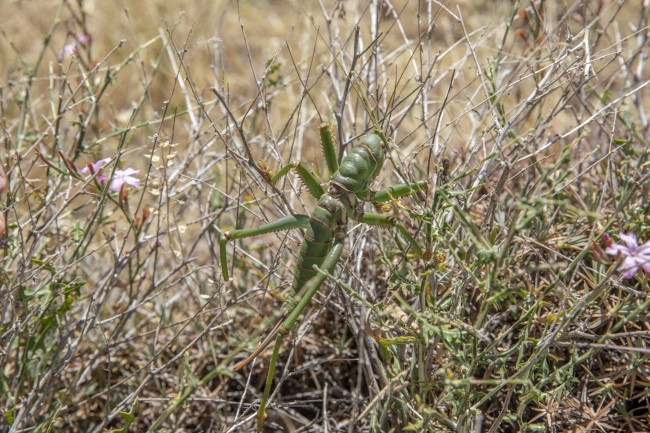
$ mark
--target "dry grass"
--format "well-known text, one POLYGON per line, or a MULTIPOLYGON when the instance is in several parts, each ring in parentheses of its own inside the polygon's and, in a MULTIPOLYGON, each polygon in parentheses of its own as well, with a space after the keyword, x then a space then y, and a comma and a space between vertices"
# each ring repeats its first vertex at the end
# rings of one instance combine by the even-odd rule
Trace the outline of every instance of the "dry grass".
POLYGON ((350 223, 348 243, 336 272, 310 304, 281 354, 265 429, 269 431, 432 431, 491 432, 530 431, 648 431, 650 423, 650 343, 648 274, 623 279, 614 258, 603 253, 603 233, 635 232, 642 241, 650 239, 648 144, 650 7, 647 1, 511 2, 426 1, 266 2, 78 2, 15 2, 5 6, 0 21, 2 161, 9 178, 9 190, 1 197, 9 229, 2 240, 0 354, 0 431, 247 431, 252 429, 271 349, 242 371, 232 372, 232 364, 246 357, 273 323, 290 284, 301 233, 296 230, 237 241, 228 249, 234 279, 223 282, 218 254, 218 234, 229 227, 253 227, 292 213, 309 214, 315 202, 292 173, 273 186, 265 181, 258 159, 274 171, 299 158, 326 180, 317 131, 320 122, 333 123, 342 153, 379 121, 395 146, 375 188, 410 180, 428 180, 427 194, 394 202, 392 211, 427 253, 416 257, 392 231, 350 223), (140 184, 116 192, 77 170, 105 156, 114 159, 107 169, 139 168, 140 184), (85 33, 92 41, 78 43, 74 57, 61 50, 85 33))

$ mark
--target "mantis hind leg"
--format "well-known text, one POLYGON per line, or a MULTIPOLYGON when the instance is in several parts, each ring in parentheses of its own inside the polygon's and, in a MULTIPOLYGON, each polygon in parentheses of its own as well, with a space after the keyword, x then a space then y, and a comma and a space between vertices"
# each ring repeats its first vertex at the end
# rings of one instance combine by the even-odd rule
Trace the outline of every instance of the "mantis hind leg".
POLYGON ((413 194, 418 191, 427 191, 427 181, 419 181, 417 182, 405 183, 392 186, 375 192, 371 197, 370 201, 375 202, 385 202, 395 198, 397 198, 413 194))
MULTIPOLYGON (((266 409, 269 399, 278 357, 284 336, 290 332, 304 309, 311 299, 320 288, 327 277, 327 273, 319 273, 306 282, 302 292, 303 294, 296 306, 288 315, 279 328, 274 348, 269 367, 263 396, 257 413, 258 417, 257 432, 261 431, 266 415, 266 409)), ((320 268, 328 273, 332 272, 339 260, 343 249, 344 239, 335 238, 334 243, 324 260, 320 268)))
POLYGON ((418 255, 422 255, 423 251, 409 232, 401 223, 399 223, 395 217, 387 215, 374 213, 365 213, 360 216, 359 221, 371 225, 387 227, 396 227, 402 236, 409 244, 413 249, 414 253, 418 255))

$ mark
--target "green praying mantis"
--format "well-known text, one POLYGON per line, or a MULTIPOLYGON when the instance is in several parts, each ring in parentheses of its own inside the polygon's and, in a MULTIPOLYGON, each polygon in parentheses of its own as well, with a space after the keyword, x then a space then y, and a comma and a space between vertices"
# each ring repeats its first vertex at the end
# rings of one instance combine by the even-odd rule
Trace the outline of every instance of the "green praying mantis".
POLYGON ((249 357, 235 365, 233 369, 238 370, 250 363, 275 338, 275 344, 269 366, 264 391, 257 414, 257 432, 262 430, 279 353, 284 337, 291 331, 304 309, 336 266, 343 251, 348 219, 372 225, 397 228, 416 254, 421 255, 422 251, 408 231, 393 216, 363 211, 363 202, 370 202, 376 205, 426 189, 426 181, 413 182, 400 184, 376 191, 370 189, 372 183, 381 170, 388 152, 388 143, 381 130, 376 130, 362 138, 338 164, 332 133, 329 124, 322 124, 319 128, 325 161, 331 177, 325 189, 311 172, 298 161, 287 165, 274 176, 269 175, 267 181, 274 183, 293 168, 318 202, 311 215, 293 214, 254 228, 225 231, 220 235, 220 259, 224 279, 228 280, 227 244, 229 240, 238 239, 289 229, 305 229, 305 234, 298 257, 290 295, 282 306, 283 316, 249 357))

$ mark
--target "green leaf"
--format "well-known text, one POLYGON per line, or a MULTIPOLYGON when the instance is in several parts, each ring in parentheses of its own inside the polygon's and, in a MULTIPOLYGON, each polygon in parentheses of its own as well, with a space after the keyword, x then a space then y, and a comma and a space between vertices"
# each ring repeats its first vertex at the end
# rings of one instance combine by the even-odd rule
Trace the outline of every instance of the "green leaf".
POLYGON ((130 408, 132 409, 128 412, 120 411, 120 415, 124 420, 125 424, 123 428, 119 429, 111 430, 111 433, 128 433, 129 426, 137 421, 137 417, 134 416, 135 409, 137 405, 137 399, 130 408))
POLYGON ((40 266, 42 266, 53 276, 57 273, 56 268, 48 262, 38 259, 34 257, 30 257, 30 262, 40 266))

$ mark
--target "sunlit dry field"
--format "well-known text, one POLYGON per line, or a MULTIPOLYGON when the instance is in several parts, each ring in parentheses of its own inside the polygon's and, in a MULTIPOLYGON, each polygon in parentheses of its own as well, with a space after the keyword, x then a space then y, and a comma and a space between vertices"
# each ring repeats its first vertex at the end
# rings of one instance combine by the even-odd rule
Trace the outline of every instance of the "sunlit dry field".
POLYGON ((364 194, 405 183, 427 187, 350 209, 350 222, 333 237, 344 242, 341 257, 320 288, 281 342, 266 411, 258 428, 271 432, 650 432, 650 179, 648 113, 650 109, 650 2, 625 0, 485 2, 420 0, 144 2, 138 1, 3 1, 0 17, 0 159, 9 183, 0 200, 6 219, 0 279, 0 432, 254 432, 274 345, 263 347, 251 362, 238 369, 284 316, 305 232, 295 228, 219 243, 238 229, 252 229, 291 215, 312 215, 318 201, 295 169, 276 175, 295 160, 314 174, 326 192, 330 174, 320 141, 319 125, 329 123, 339 161, 373 130, 385 137, 386 163, 364 194), (364 212, 383 214, 390 228, 358 222, 364 212))

